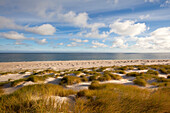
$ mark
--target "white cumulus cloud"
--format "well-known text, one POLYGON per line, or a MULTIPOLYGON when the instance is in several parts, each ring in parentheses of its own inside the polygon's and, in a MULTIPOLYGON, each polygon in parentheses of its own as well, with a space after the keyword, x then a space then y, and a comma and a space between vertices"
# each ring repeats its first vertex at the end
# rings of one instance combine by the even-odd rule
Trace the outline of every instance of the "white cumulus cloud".
POLYGON ((0 37, 1 36, 4 38, 8 39, 21 40, 26 39, 26 38, 23 33, 20 33, 20 34, 14 31, 9 31, 11 32, 0 33, 0 37))
POLYGON ((39 26, 33 27, 24 26, 18 25, 11 19, 4 17, 0 16, 0 29, 8 29, 21 30, 25 30, 25 31, 37 34, 44 35, 52 35, 56 32, 56 28, 50 24, 43 24, 39 26))
POLYGON ((111 24, 110 25, 109 27, 111 28, 110 33, 114 33, 118 34, 122 36, 135 36, 140 34, 146 30, 146 26, 145 23, 135 23, 135 21, 128 20, 121 22, 118 18, 118 20, 111 24))
POLYGON ((9 29, 22 29, 22 26, 18 25, 11 19, 1 16, 0 17, 0 29, 6 28, 9 29))
POLYGON ((56 32, 56 28, 54 27, 50 24, 42 24, 44 25, 33 27, 25 28, 26 31, 31 32, 36 34, 45 35, 52 35, 56 32))
POLYGON ((146 37, 138 38, 135 45, 131 47, 139 48, 141 49, 142 48, 148 49, 161 50, 169 50, 170 48, 170 27, 162 27, 164 28, 159 28, 151 33, 150 32, 150 36, 146 37))
POLYGON ((116 39, 114 41, 112 46, 110 47, 113 48, 127 48, 128 46, 128 44, 126 44, 126 41, 118 37, 116 37, 116 39))
POLYGON ((86 42, 84 43, 88 42, 88 40, 84 40, 73 38, 74 39, 70 39, 72 40, 79 43, 84 42, 86 42))
POLYGON ((93 44, 92 48, 105 47, 109 47, 103 43, 101 43, 97 41, 92 41, 92 46, 93 44))

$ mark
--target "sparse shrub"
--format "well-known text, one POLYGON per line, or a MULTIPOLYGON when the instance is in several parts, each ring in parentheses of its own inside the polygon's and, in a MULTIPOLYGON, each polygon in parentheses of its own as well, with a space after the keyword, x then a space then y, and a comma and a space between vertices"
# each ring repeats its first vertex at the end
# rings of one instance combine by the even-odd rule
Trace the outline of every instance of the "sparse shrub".
POLYGON ((77 76, 81 74, 83 72, 79 71, 74 71, 73 74, 75 74, 77 76))
POLYGON ((4 92, 2 86, 0 86, 0 97, 4 92))
POLYGON ((140 76, 136 76, 146 80, 150 80, 158 76, 151 74, 140 73, 140 76))
POLYGON ((102 76, 106 78, 106 80, 111 80, 111 78, 109 74, 106 74, 102 76))
POLYGON ((89 77, 89 81, 97 80, 99 77, 100 76, 94 75, 89 77))
POLYGON ((85 94, 87 90, 82 90, 77 93, 77 97, 81 97, 85 96, 85 94))
POLYGON ((137 72, 129 72, 131 73, 127 73, 126 76, 131 76, 134 77, 142 75, 141 74, 137 72))
POLYGON ((80 81, 82 80, 78 77, 74 76, 66 76, 62 78, 60 84, 61 85, 70 85, 74 84, 82 82, 80 81))
POLYGON ((116 70, 113 72, 121 74, 125 74, 127 73, 123 70, 116 70))
POLYGON ((110 74, 111 78, 115 80, 119 80, 123 78, 119 75, 114 74, 110 74))
POLYGON ((157 83, 156 82, 152 82, 151 85, 157 86, 157 83))
POLYGON ((118 67, 117 70, 128 70, 128 66, 120 66, 122 67, 118 67))
POLYGON ((170 82, 161 82, 160 84, 159 82, 157 86, 160 87, 169 87, 170 86, 170 82))
POLYGON ((19 79, 17 80, 16 80, 12 82, 11 81, 11 86, 14 87, 21 84, 22 83, 27 79, 19 79))
POLYGON ((107 67, 100 67, 100 68, 95 71, 99 72, 103 72, 107 67))
POLYGON ((167 79, 163 77, 158 77, 156 78, 157 82, 170 82, 170 79, 167 79))
POLYGON ((99 81, 93 81, 89 87, 89 89, 96 89, 100 87, 100 85, 99 81))
POLYGON ((159 70, 160 66, 158 65, 150 65, 152 66, 148 66, 151 68, 157 70, 159 70))
POLYGON ((141 70, 145 70, 149 68, 146 66, 140 65, 136 67, 138 68, 136 69, 141 70))
POLYGON ((148 74, 158 75, 160 73, 158 71, 150 70, 149 70, 145 73, 148 74))
POLYGON ((39 82, 37 81, 44 81, 46 79, 42 76, 30 76, 32 77, 27 77, 29 78, 25 81, 39 82))
POLYGON ((168 74, 167 70, 164 68, 160 68, 159 71, 164 74, 168 74))
POLYGON ((146 86, 147 82, 143 79, 139 78, 137 78, 133 81, 134 83, 134 84, 142 86, 146 86))
POLYGON ((99 81, 106 81, 106 77, 101 76, 101 77, 98 78, 99 81))
POLYGON ((81 81, 86 82, 88 81, 88 78, 84 76, 82 78, 81 76, 81 81))

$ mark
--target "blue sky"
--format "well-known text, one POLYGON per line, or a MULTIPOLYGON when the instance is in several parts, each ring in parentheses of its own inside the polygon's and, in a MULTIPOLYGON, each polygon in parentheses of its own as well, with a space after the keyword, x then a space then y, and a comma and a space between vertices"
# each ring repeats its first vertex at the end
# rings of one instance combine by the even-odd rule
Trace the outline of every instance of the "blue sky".
POLYGON ((12 0, 0 0, 0 52, 127 52, 125 53, 134 52, 170 52, 170 0, 101 0, 15 0, 15 2, 12 0))

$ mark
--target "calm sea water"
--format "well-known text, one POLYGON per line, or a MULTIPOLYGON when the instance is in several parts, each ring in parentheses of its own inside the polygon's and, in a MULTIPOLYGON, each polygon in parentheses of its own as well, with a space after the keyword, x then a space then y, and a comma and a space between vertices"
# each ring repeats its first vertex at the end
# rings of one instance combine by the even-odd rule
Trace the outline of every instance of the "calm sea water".
POLYGON ((0 62, 12 62, 29 61, 58 61, 75 60, 119 60, 136 59, 170 59, 170 53, 0 53, 0 62))

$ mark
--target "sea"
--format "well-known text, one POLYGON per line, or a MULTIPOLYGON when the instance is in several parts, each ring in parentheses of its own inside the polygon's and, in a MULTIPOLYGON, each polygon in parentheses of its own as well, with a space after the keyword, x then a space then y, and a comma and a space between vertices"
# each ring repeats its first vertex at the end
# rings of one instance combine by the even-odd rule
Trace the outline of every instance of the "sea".
POLYGON ((170 59, 170 53, 0 53, 0 62, 20 62, 37 61, 63 61, 80 60, 125 60, 142 59, 170 59))

